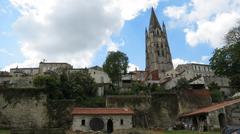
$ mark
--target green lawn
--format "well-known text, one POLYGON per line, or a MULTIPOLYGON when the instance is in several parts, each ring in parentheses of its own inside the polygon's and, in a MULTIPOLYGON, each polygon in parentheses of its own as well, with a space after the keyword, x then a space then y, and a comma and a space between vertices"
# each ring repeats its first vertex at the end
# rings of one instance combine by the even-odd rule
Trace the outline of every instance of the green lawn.
MULTIPOLYGON (((194 131, 180 130, 178 131, 164 131, 163 134, 201 134, 198 132, 194 131)), ((220 132, 202 132, 204 133, 200 133, 203 134, 220 134, 220 132)))
POLYGON ((6 130, 0 130, 0 134, 10 134, 10 131, 6 130))

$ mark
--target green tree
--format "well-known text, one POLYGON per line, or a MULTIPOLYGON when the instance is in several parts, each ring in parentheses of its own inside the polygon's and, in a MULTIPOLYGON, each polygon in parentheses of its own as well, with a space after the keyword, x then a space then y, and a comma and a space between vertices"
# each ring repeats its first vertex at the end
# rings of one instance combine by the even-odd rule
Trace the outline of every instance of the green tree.
POLYGON ((35 87, 46 88, 48 92, 50 100, 51 99, 59 99, 63 98, 63 94, 62 93, 59 89, 59 80, 57 76, 53 74, 48 74, 46 75, 39 75, 34 78, 33 83, 35 87))
POLYGON ((72 98, 76 99, 80 100, 79 101, 84 99, 88 97, 95 97, 96 95, 97 88, 96 84, 94 80, 87 71, 81 71, 83 72, 77 71, 79 72, 74 72, 69 74, 67 83, 68 90, 70 90, 72 95, 72 98))
POLYGON ((68 73, 65 71, 58 74, 50 74, 40 75, 35 77, 33 82, 36 87, 46 88, 49 94, 49 98, 52 99, 63 99, 61 98, 70 99, 75 99, 79 101, 81 101, 87 98, 96 96, 97 87, 95 82, 94 80, 87 71, 88 70, 85 70, 81 71, 68 73))
POLYGON ((180 91, 185 90, 190 88, 189 81, 185 78, 181 78, 177 81, 176 88, 175 86, 176 90, 180 91))
POLYGON ((227 43, 224 47, 215 49, 214 53, 211 59, 210 60, 210 64, 211 68, 216 72, 214 73, 221 76, 225 76, 229 78, 231 82, 230 83, 231 87, 234 89, 239 91, 240 89, 240 25, 237 27, 232 29, 226 36, 226 43, 227 43))
POLYGON ((122 74, 126 74, 127 72, 128 63, 128 59, 127 55, 122 52, 118 51, 116 52, 109 52, 109 53, 103 65, 103 69, 109 76, 114 84, 117 84, 119 88, 119 83, 121 79, 122 74))
POLYGON ((221 91, 220 92, 220 87, 215 83, 213 82, 209 84, 208 87, 211 95, 212 101, 213 102, 219 102, 224 100, 224 97, 221 91))
POLYGON ((148 88, 144 83, 134 82, 132 84, 131 90, 133 94, 146 93, 147 93, 148 88))

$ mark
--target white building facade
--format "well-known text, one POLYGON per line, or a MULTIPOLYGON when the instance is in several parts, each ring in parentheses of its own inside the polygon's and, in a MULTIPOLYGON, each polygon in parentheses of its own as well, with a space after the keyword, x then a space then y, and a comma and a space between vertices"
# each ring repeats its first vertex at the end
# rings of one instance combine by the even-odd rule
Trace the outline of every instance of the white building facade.
POLYGON ((133 127, 132 118, 132 117, 134 113, 131 109, 127 108, 83 108, 75 107, 72 112, 73 119, 72 128, 73 131, 78 131, 85 132, 94 131, 113 132, 114 130, 125 129, 129 129, 133 127))

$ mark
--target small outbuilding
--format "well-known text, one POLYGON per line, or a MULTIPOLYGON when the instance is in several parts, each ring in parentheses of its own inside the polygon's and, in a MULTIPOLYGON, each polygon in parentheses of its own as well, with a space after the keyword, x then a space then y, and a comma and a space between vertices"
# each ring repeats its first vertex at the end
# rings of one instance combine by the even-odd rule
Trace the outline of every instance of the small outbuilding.
POLYGON ((93 131, 98 131, 113 132, 114 130, 121 129, 128 129, 132 128, 133 124, 132 121, 132 117, 134 113, 130 108, 86 108, 74 107, 72 111, 73 120, 72 129, 74 131, 80 131, 84 132, 93 131))
POLYGON ((217 129, 222 129, 226 126, 240 126, 240 99, 235 99, 231 100, 228 100, 218 103, 213 104, 209 106, 204 107, 196 110, 190 113, 185 114, 180 117, 181 119, 188 128, 197 130, 206 130, 206 132, 209 128, 210 130, 217 129))

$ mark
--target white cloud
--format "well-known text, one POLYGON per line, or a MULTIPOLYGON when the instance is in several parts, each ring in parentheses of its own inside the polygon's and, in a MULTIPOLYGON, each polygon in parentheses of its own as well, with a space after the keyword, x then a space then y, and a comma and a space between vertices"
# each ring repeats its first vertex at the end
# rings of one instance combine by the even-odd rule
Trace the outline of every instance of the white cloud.
POLYGON ((194 63, 205 64, 203 62, 195 61, 191 61, 179 58, 175 58, 172 60, 173 64, 174 68, 175 68, 180 64, 194 63))
POLYGON ((171 18, 173 22, 183 25, 186 36, 186 41, 192 48, 202 43, 206 43, 210 44, 212 48, 220 47, 224 45, 223 39, 225 34, 232 28, 236 26, 237 22, 240 18, 240 0, 192 0, 188 3, 186 3, 181 6, 170 6, 165 8, 164 13, 167 16, 171 18))
POLYGON ((133 19, 142 12, 153 6, 157 6, 159 0, 133 0, 129 1, 123 0, 93 0, 89 1, 81 0, 61 0, 61 3, 57 0, 9 0, 12 4, 21 14, 13 25, 14 30, 20 39, 21 51, 26 60, 22 63, 13 63, 25 66, 33 66, 37 60, 37 63, 43 59, 47 59, 49 61, 58 61, 67 62, 73 64, 74 66, 81 67, 89 66, 96 53, 102 46, 106 45, 108 49, 114 51, 118 50, 121 44, 116 43, 111 40, 111 35, 120 31, 126 21, 133 19))
POLYGON ((202 62, 207 62, 209 60, 210 56, 202 56, 201 59, 202 62))
POLYGON ((186 13, 187 6, 185 5, 180 7, 176 6, 171 6, 167 7, 164 11, 164 14, 171 18, 178 19, 179 19, 185 15, 186 13))
POLYGON ((137 70, 141 69, 140 68, 140 67, 134 64, 130 63, 128 65, 127 71, 129 72, 137 70))
POLYGON ((180 59, 181 58, 176 58, 172 60, 174 68, 176 68, 179 64, 183 64, 190 63, 188 60, 180 59))

